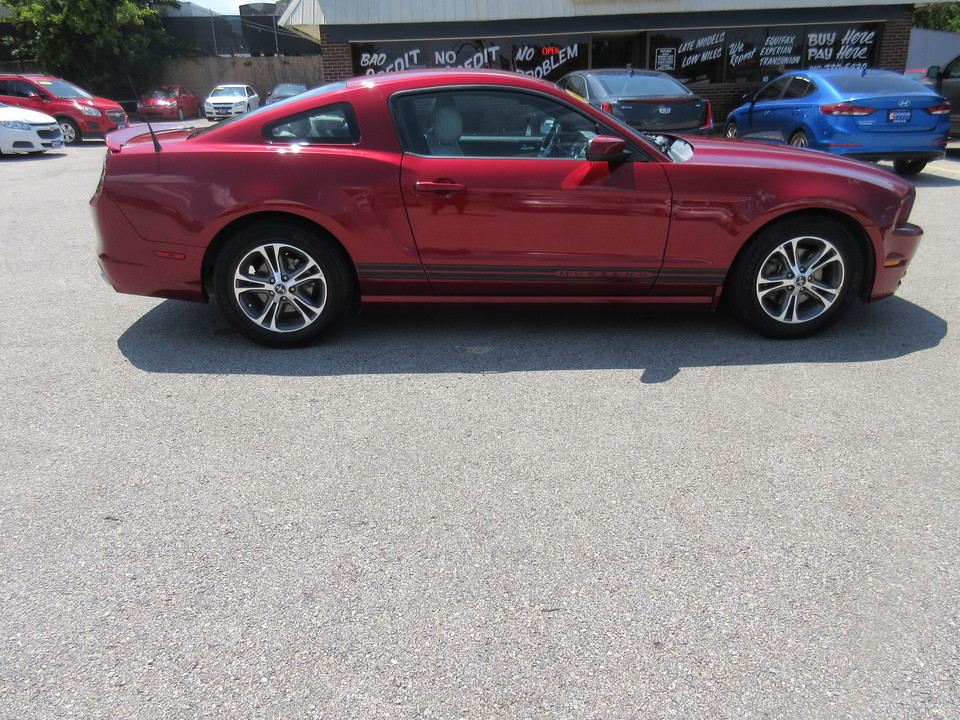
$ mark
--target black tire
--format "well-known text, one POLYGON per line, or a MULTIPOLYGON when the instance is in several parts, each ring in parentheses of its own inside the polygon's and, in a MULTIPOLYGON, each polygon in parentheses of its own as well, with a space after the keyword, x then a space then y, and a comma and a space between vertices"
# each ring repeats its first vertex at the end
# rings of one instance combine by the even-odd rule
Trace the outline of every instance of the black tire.
POLYGON ((182 107, 178 108, 178 120, 182 121, 183 120, 184 120, 185 115, 182 107))
POLYGON ((83 141, 82 133, 77 123, 69 117, 59 117, 57 119, 61 129, 64 145, 70 145, 79 144, 83 141))
POLYGON ((857 295, 862 282, 863 260, 856 241, 846 227, 828 217, 808 217, 787 219, 764 228, 745 246, 733 268, 727 284, 727 297, 734 312, 749 326, 762 335, 779 339, 806 337, 826 329, 840 318, 857 295))
POLYGON ((801 130, 796 130, 791 136, 788 144, 794 147, 807 148, 811 145, 809 139, 805 132, 801 130))
POLYGON ((214 290, 221 310, 240 332, 259 343, 274 347, 294 347, 314 342, 344 316, 350 306, 353 295, 352 277, 341 254, 332 242, 312 231, 291 223, 276 221, 252 226, 238 233, 222 249, 214 269, 214 290))
POLYGON ((724 135, 728 138, 739 138, 739 130, 737 125, 735 121, 731 120, 726 123, 724 130, 724 135))
POLYGON ((893 161, 894 171, 898 174, 906 176, 912 176, 921 172, 927 164, 927 162, 922 160, 908 159, 910 160, 899 159, 893 161))

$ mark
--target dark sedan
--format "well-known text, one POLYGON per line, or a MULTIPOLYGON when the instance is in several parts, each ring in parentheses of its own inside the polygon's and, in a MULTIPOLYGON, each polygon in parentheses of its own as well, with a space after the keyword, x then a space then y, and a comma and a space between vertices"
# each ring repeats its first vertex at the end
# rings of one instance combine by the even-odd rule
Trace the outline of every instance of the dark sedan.
POLYGON ((681 83, 665 73, 646 70, 622 69, 576 71, 567 75, 557 82, 558 87, 608 113, 635 128, 647 132, 691 133, 698 134, 710 131, 713 126, 710 102, 696 95, 681 83))

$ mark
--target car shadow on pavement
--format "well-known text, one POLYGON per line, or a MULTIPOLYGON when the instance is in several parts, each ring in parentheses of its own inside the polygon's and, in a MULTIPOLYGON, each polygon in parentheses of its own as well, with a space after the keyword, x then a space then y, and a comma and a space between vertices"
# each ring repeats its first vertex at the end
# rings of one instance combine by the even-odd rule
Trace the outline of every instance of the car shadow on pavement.
POLYGON ((277 350, 258 346, 239 334, 218 314, 216 306, 166 300, 138 320, 118 340, 119 351, 136 367, 150 373, 237 374, 280 376, 329 376, 383 374, 457 373, 466 374, 608 369, 641 371, 644 384, 670 381, 682 368, 800 363, 870 362, 901 357, 936 346, 947 333, 947 323, 937 315, 896 296, 880 303, 855 307, 835 327, 815 337, 794 341, 773 341, 755 335, 726 314, 652 312, 622 307, 531 308, 383 309, 366 310, 347 319, 343 326, 316 345, 290 350, 277 350))

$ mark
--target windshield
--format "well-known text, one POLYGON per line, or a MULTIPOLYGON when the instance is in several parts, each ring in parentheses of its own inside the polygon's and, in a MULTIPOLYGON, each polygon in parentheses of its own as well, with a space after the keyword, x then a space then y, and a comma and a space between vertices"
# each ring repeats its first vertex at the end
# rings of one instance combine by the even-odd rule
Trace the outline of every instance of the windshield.
POLYGON ((302 93, 306 91, 306 87, 303 85, 280 85, 275 90, 273 94, 274 97, 284 97, 302 93))
POLYGON ((244 86, 222 86, 216 88, 210 93, 210 97, 224 97, 245 96, 246 92, 244 86))
POLYGON ((68 82, 60 80, 38 80, 37 83, 57 98, 66 99, 93 99, 95 96, 84 90, 68 82))
POLYGON ((156 88, 149 92, 146 97, 162 99, 167 98, 177 98, 177 92, 176 88, 156 88))
POLYGON ((658 97, 681 96, 692 94, 687 88, 671 78, 662 76, 622 73, 624 74, 599 74, 594 77, 608 95, 633 98, 642 97, 658 97))

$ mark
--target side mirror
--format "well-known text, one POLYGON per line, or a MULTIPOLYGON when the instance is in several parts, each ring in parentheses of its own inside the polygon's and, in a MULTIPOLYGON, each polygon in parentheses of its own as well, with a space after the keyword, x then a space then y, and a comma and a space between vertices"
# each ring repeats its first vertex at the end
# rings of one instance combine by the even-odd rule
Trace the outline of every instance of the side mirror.
POLYGON ((626 143, 623 139, 612 136, 604 136, 600 135, 590 139, 587 144, 585 157, 588 161, 595 162, 622 162, 626 160, 630 157, 630 153, 626 149, 626 143))
POLYGON ((27 96, 29 100, 30 99, 36 101, 41 101, 45 100, 44 96, 43 96, 38 93, 34 92, 30 92, 27 96))
POLYGON ((939 80, 941 77, 941 67, 937 65, 929 67, 927 71, 927 77, 934 80, 939 80))

